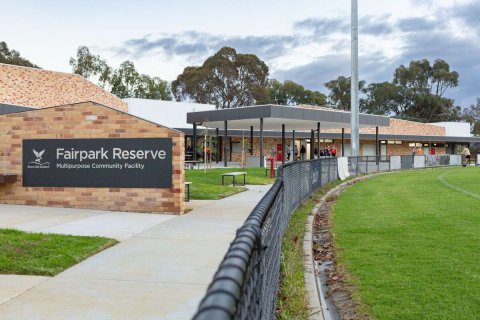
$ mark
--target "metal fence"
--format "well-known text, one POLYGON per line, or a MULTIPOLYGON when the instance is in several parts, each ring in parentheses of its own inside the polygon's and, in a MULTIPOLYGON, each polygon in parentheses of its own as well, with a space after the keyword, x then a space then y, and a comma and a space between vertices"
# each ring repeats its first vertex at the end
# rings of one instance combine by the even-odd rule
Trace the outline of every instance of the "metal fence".
MULTIPOLYGON (((338 180, 337 158, 323 158, 314 160, 288 163, 279 168, 277 177, 272 187, 257 205, 237 233, 204 296, 193 319, 198 320, 235 319, 275 319, 277 291, 280 273, 281 244, 284 232, 293 213, 303 201, 315 191, 328 182, 338 180)), ((439 156, 364 156, 348 158, 349 174, 354 176, 376 172, 430 167, 445 165, 462 165, 459 156, 437 155, 439 156)))
POLYGON ((274 184, 250 214, 243 225, 238 231, 215 275, 194 317, 195 320, 235 319, 275 319, 277 289, 280 272, 280 266, 281 246, 283 235, 292 214, 302 202, 314 191, 329 182, 337 179, 337 158, 327 158, 314 160, 288 163, 278 169, 278 174, 274 184))

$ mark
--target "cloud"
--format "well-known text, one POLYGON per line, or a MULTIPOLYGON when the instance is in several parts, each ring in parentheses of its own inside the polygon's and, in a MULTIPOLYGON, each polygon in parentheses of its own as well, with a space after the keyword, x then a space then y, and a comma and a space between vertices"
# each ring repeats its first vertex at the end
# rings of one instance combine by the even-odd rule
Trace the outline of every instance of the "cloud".
POLYGON ((178 56, 183 56, 188 59, 197 60, 197 58, 204 58, 214 53, 224 46, 234 47, 238 52, 245 53, 254 53, 265 59, 274 59, 285 54, 287 50, 301 44, 302 38, 288 35, 256 36, 245 36, 247 37, 214 35, 192 31, 170 35, 161 35, 155 38, 151 36, 127 40, 122 45, 115 49, 117 54, 134 56, 138 58, 150 54, 154 54, 160 51, 164 53, 169 57, 178 56))
POLYGON ((460 20, 467 26, 474 29, 477 33, 477 35, 480 35, 480 2, 474 0, 473 2, 462 5, 457 6, 453 8, 444 14, 448 14, 452 17, 456 18, 460 20))
POLYGON ((348 33, 350 25, 350 21, 348 20, 337 18, 331 19, 333 18, 317 19, 311 18, 301 21, 297 22, 293 25, 295 30, 306 31, 312 34, 316 38, 324 38, 334 33, 348 33))
POLYGON ((390 34, 394 32, 394 26, 389 20, 390 16, 388 15, 378 17, 372 16, 368 16, 362 17, 359 21, 359 33, 363 34, 372 35, 381 35, 390 34))
POLYGON ((437 20, 431 20, 426 18, 414 17, 412 18, 407 18, 401 19, 397 22, 397 26, 400 31, 405 32, 414 32, 421 31, 421 32, 437 30, 442 27, 443 27, 443 23, 437 20))

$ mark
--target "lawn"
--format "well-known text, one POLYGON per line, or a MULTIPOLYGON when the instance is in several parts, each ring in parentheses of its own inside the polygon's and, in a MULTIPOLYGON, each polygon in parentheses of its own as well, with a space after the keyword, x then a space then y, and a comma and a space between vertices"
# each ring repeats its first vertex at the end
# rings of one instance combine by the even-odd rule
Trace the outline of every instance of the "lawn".
POLYGON ((99 237, 71 236, 52 234, 30 233, 9 229, 0 229, 0 274, 10 274, 33 275, 53 276, 94 254, 95 254, 115 244, 117 240, 99 237))
POLYGON ((470 168, 434 169, 405 172, 381 176, 355 184, 340 196, 333 212, 333 230, 339 263, 348 270, 351 282, 357 289, 355 296, 374 319, 478 319, 480 312, 480 201, 480 167, 470 168))
MULTIPOLYGON (((209 169, 205 174, 203 170, 185 170, 185 181, 191 181, 190 194, 191 199, 210 200, 216 200, 247 190, 243 187, 234 187, 230 184, 222 187, 221 174, 231 172, 247 172, 246 177, 246 184, 259 185, 269 184, 273 183, 273 179, 265 177, 265 168, 217 168, 213 169, 209 169)), ((235 177, 238 182, 243 183, 243 177, 235 177)), ((231 183, 232 177, 228 177, 224 179, 230 183, 231 183)))

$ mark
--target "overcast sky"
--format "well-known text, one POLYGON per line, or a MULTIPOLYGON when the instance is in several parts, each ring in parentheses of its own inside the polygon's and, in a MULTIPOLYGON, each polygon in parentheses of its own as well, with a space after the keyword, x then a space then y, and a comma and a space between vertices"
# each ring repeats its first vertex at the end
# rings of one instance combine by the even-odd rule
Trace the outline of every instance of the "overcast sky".
MULTIPOLYGON (((294 80, 307 88, 326 92, 324 83, 341 75, 350 75, 350 0, 329 1, 325 0, 168 0, 65 1, 43 0, 0 0, 0 41, 6 41, 9 47, 20 51, 23 56, 45 69, 70 72, 69 59, 80 45, 86 45, 95 53, 105 57, 114 68, 126 59, 133 61, 139 71, 171 81, 187 66, 200 64, 209 56, 225 45, 235 47, 239 53, 255 53, 269 65, 271 78, 294 80)), ((480 1, 462 0, 359 0, 359 50, 360 78, 369 82, 391 81, 396 67, 425 57, 431 61, 440 58, 446 60, 460 75, 459 88, 447 90, 447 96, 455 99, 456 103, 464 107, 474 103, 480 94, 480 1)))

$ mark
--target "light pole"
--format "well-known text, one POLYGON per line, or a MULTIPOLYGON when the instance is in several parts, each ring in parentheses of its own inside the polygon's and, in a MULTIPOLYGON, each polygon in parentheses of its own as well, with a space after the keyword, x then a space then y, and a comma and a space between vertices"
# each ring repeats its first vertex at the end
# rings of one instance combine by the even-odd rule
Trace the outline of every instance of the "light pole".
POLYGON ((359 156, 359 106, 358 83, 358 0, 352 0, 351 3, 351 142, 352 156, 359 156))

